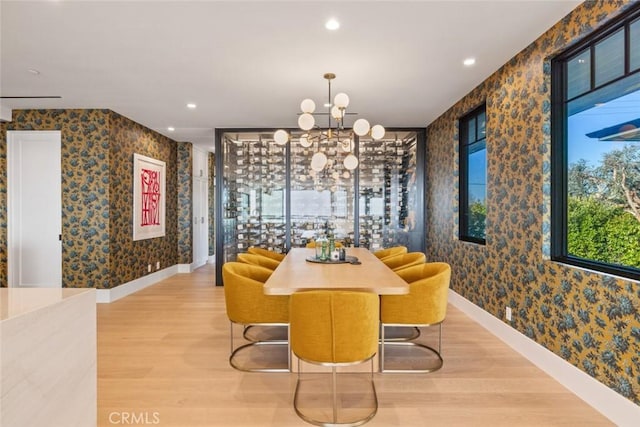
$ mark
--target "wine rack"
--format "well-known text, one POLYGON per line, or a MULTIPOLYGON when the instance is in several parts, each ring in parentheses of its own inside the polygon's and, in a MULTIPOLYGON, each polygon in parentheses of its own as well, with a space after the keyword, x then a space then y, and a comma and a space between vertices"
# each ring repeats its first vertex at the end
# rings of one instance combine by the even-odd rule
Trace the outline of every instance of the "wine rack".
POLYGON ((360 198, 359 221, 360 246, 368 248, 373 251, 396 245, 407 245, 408 239, 406 233, 414 229, 417 206, 416 192, 417 141, 414 133, 400 135, 393 139, 373 140, 364 138, 360 139, 360 198))
POLYGON ((277 145, 271 140, 259 134, 237 140, 230 135, 225 135, 223 146, 224 165, 223 212, 224 246, 223 244, 224 261, 234 261, 238 253, 246 252, 250 246, 257 246, 283 253, 285 249, 285 217, 284 204, 286 179, 285 166, 285 147, 277 145))
POLYGON ((287 147, 274 143, 272 133, 260 132, 224 133, 220 152, 223 157, 221 209, 223 262, 235 260, 238 253, 246 252, 250 246, 258 246, 278 252, 286 252, 288 247, 302 247, 327 230, 347 246, 357 245, 374 250, 396 245, 409 245, 409 234, 423 220, 415 217, 422 197, 417 194, 416 173, 418 165, 416 132, 406 131, 389 134, 384 139, 376 141, 370 138, 360 138, 358 148, 359 199, 356 201, 355 172, 346 170, 341 162, 346 154, 340 148, 315 145, 305 148, 294 138, 287 147), (311 157, 319 149, 324 151, 331 164, 321 172, 315 173, 310 170, 311 157), (291 202, 289 219, 286 212, 287 195, 291 202), (286 242, 287 220, 290 227, 290 242, 286 242), (355 218, 356 202, 360 216, 355 218), (286 157, 288 149, 290 153, 289 164, 286 157), (290 177, 287 189, 287 173, 290 177))

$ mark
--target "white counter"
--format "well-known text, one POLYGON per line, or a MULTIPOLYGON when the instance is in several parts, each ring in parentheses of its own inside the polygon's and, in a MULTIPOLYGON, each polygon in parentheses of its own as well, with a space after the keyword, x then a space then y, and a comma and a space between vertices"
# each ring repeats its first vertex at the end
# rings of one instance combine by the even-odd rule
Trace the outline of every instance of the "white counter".
POLYGON ((0 427, 79 426, 95 426, 97 421, 97 372, 96 315, 95 290, 87 289, 1 288, 0 293, 0 427))

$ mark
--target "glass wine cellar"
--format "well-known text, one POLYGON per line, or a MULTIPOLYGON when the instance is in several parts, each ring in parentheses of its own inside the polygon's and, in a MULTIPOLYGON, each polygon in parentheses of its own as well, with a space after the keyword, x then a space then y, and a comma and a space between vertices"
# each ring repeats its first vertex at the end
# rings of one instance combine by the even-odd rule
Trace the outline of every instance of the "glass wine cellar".
POLYGON ((291 131, 292 138, 288 144, 278 145, 273 138, 273 130, 257 131, 249 130, 216 130, 216 219, 216 284, 222 284, 221 269, 223 263, 236 260, 236 256, 253 245, 284 253, 293 247, 302 247, 322 234, 330 233, 347 247, 355 246, 368 248, 372 251, 396 245, 405 245, 411 251, 424 251, 424 161, 425 151, 424 130, 387 130, 385 138, 377 141, 367 137, 356 137, 351 148, 360 161, 358 167, 350 171, 344 167, 343 160, 346 154, 341 147, 311 145, 307 147, 300 143, 301 132, 291 131), (329 161, 323 171, 315 172, 310 167, 311 157, 319 150, 324 151, 329 161))

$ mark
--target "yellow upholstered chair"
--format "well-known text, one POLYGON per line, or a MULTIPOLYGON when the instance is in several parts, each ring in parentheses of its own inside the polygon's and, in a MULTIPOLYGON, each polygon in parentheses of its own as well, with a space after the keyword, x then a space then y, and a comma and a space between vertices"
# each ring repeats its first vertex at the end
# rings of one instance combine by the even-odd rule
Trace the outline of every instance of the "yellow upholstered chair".
POLYGON ((443 363, 441 352, 442 324, 446 315, 451 268, 447 263, 433 262, 411 267, 398 271, 398 275, 408 282, 410 287, 409 293, 405 295, 384 295, 380 297, 381 301, 380 313, 381 329, 380 372, 430 372, 439 369, 443 363), (423 369, 385 369, 385 346, 406 346, 408 345, 420 347, 436 355, 438 360, 436 365, 423 369), (389 342, 385 340, 385 326, 401 326, 425 327, 438 325, 438 346, 437 350, 424 344, 413 341, 395 342, 389 342))
POLYGON ((289 352, 287 348, 287 368, 272 368, 268 367, 248 368, 240 366, 236 360, 238 353, 244 349, 260 345, 288 345, 288 340, 262 341, 256 341, 234 348, 234 324, 240 324, 245 328, 256 325, 265 326, 288 326, 289 318, 289 296, 266 296, 263 291, 264 282, 270 277, 273 271, 260 266, 236 262, 228 262, 223 265, 222 270, 227 315, 230 321, 230 354, 229 361, 232 367, 245 371, 270 372, 290 372, 289 352))
POLYGON ((284 259, 286 255, 284 254, 257 247, 250 247, 247 251, 248 253, 258 255, 264 256, 272 259, 276 261, 280 262, 284 259))
POLYGON ((408 252, 407 248, 404 246, 397 246, 388 248, 380 250, 379 250, 373 253, 378 259, 382 260, 390 257, 404 254, 408 252))
MULTIPOLYGON (((306 248, 314 248, 316 247, 316 243, 315 241, 311 241, 306 244, 306 248)), ((343 244, 341 242, 337 241, 335 241, 335 247, 338 248, 342 248, 343 246, 343 244)))
MULTIPOLYGON (((377 400, 373 375, 373 358, 377 352, 379 328, 379 298, 377 294, 365 292, 334 290, 315 290, 293 293, 290 302, 290 343, 293 353, 303 362, 331 367, 331 403, 319 406, 317 401, 320 393, 313 393, 313 405, 306 405, 300 397, 301 379, 301 362, 298 363, 298 377, 294 398, 294 407, 298 415, 307 422, 318 425, 359 425, 371 419, 377 411, 377 400), (371 387, 369 405, 365 405, 364 412, 358 415, 357 410, 363 411, 361 407, 339 408, 336 367, 366 362, 371 361, 370 383, 371 387), (326 412, 326 406, 331 406, 332 411, 331 417, 326 412)), ((357 387, 358 394, 368 390, 357 387)), ((362 403, 362 399, 353 399, 354 402, 362 403)))
POLYGON ((270 269, 272 271, 278 267, 280 263, 273 259, 264 256, 253 254, 243 253, 237 254, 237 261, 240 262, 253 265, 256 265, 270 269))
POLYGON ((382 260, 381 261, 395 272, 397 272, 402 269, 413 266, 422 264, 426 262, 426 257, 423 253, 419 252, 411 252, 394 256, 388 257, 382 260))

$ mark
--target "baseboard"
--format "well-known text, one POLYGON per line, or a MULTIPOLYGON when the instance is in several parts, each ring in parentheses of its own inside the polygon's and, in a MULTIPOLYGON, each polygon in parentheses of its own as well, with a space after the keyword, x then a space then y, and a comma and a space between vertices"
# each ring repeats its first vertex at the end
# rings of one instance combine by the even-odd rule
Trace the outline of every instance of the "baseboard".
POLYGON ((193 271, 193 267, 192 264, 179 264, 177 265, 178 269, 178 273, 190 273, 193 271))
POLYGON ((208 262, 208 258, 206 258, 200 262, 194 262, 190 264, 178 264, 178 273, 190 273, 194 271, 196 269, 204 265, 208 262))
POLYGON ((482 309, 450 289, 449 294, 449 302, 453 305, 552 377, 572 392, 619 426, 637 426, 640 418, 640 407, 571 364, 502 321, 482 309))
POLYGON ((213 256, 209 256, 207 262, 209 264, 215 264, 215 255, 211 255, 213 256))
POLYGON ((164 269, 154 272, 142 277, 110 289, 96 289, 96 303, 110 303, 154 284, 178 273, 179 271, 178 264, 164 269))

